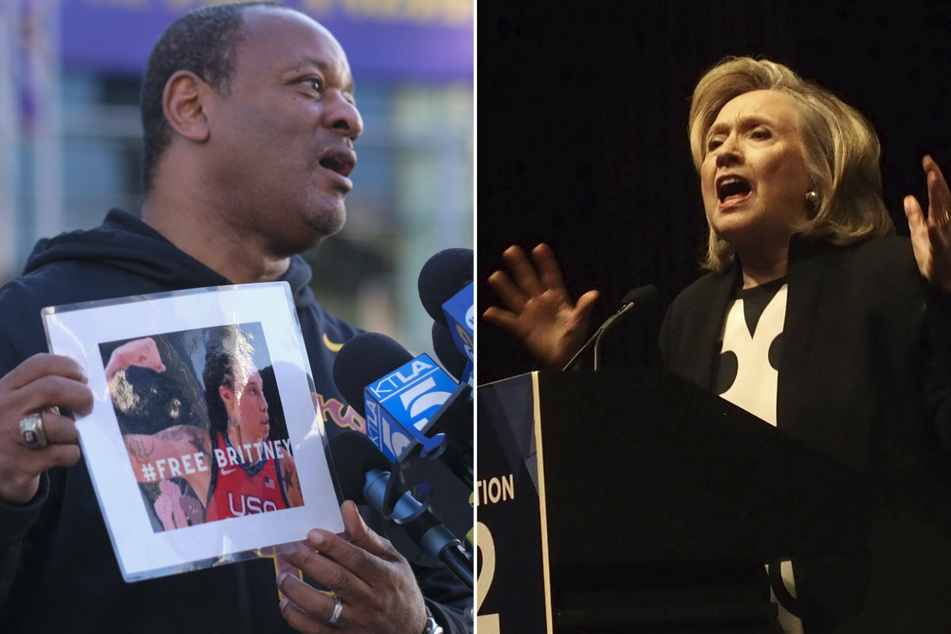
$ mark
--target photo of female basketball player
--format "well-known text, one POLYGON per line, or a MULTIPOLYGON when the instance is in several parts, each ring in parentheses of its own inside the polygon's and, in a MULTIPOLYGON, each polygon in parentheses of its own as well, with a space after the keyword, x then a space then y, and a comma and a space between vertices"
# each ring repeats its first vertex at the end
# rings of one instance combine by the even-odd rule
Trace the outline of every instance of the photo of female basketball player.
POLYGON ((259 324, 157 335, 102 346, 107 381, 131 465, 142 490, 156 532, 218 520, 280 510, 304 504, 291 447, 283 420, 272 422, 268 399, 279 404, 279 396, 269 367, 259 370, 258 365, 269 364, 259 324))

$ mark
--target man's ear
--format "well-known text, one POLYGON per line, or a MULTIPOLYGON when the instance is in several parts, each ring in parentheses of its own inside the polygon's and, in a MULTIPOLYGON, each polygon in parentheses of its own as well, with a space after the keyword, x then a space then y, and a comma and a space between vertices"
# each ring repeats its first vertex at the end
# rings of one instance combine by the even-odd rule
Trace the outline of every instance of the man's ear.
POLYGON ((180 135, 194 142, 202 143, 208 139, 210 132, 204 105, 204 101, 211 92, 211 88, 199 77, 191 71, 181 70, 173 74, 166 84, 163 94, 163 112, 172 129, 180 135))

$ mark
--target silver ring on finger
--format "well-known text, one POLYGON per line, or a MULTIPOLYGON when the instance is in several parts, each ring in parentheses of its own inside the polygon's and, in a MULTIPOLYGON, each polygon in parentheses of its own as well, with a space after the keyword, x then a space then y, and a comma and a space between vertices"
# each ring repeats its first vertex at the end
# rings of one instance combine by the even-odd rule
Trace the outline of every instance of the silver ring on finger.
POLYGON ((342 601, 338 595, 334 595, 334 608, 332 614, 328 620, 327 619, 327 624, 331 625, 335 625, 338 621, 342 612, 342 601))
POLYGON ((21 419, 19 423, 19 428, 23 442, 27 447, 34 450, 44 448, 49 444, 43 426, 42 417, 40 413, 31 413, 21 419))

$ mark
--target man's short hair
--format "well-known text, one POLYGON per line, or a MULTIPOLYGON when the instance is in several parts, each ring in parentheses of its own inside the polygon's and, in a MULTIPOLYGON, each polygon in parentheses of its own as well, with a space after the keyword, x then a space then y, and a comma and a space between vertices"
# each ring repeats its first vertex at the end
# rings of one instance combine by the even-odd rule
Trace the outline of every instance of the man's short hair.
POLYGON ((143 78, 140 96, 140 106, 144 140, 142 174, 145 192, 150 193, 160 158, 171 141, 172 130, 163 113, 162 97, 166 85, 173 74, 182 70, 192 71, 215 90, 227 97, 236 67, 236 52, 242 37, 243 13, 246 8, 263 6, 294 10, 278 2, 252 2, 208 6, 191 11, 172 24, 162 35, 151 52, 143 78))

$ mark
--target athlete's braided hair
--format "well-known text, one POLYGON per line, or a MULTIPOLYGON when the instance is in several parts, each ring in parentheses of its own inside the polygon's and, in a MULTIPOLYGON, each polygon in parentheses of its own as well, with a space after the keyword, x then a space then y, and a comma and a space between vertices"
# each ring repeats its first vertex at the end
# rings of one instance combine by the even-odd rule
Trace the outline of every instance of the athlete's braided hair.
POLYGON ((203 376, 206 401, 211 433, 217 432, 226 433, 228 418, 228 414, 223 401, 220 395, 219 388, 223 385, 234 391, 235 387, 234 356, 220 349, 207 351, 203 376))

